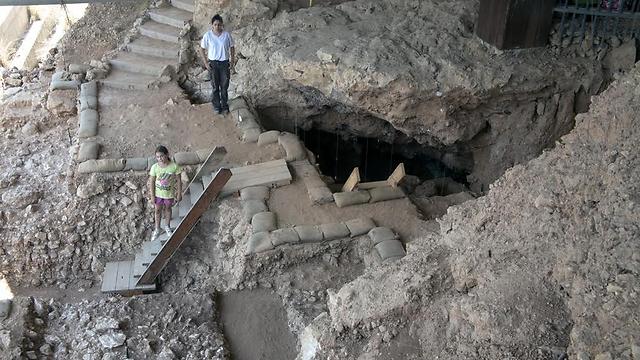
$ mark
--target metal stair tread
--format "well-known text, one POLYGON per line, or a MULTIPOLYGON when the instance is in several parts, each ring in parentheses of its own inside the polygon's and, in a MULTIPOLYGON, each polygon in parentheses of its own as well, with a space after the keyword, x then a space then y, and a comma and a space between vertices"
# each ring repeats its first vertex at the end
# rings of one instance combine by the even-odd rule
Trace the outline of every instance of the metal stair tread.
MULTIPOLYGON (((171 19, 172 24, 166 24, 168 25, 180 28, 187 22, 193 19, 193 13, 181 9, 176 7, 170 6, 164 6, 149 10, 149 14, 152 18, 157 15, 161 17, 165 17, 171 19), (179 22, 182 25, 178 25, 179 22)), ((158 22, 158 19, 154 19, 154 21, 158 22)))
POLYGON ((169 25, 162 24, 152 20, 149 20, 143 24, 139 27, 140 33, 144 35, 149 37, 172 42, 178 44, 179 40, 180 29, 169 25), (162 37, 156 37, 154 33, 159 33, 162 37))
POLYGON ((203 176, 202 179, 203 184, 205 188, 209 186, 209 184, 213 181, 214 173, 210 174, 208 174, 203 176))
POLYGON ((188 194, 183 195, 183 196, 182 200, 178 203, 179 209, 179 216, 181 217, 185 217, 188 213, 191 208, 191 199, 190 194, 186 193, 188 194))
POLYGON ((157 55, 158 57, 176 59, 177 62, 179 50, 179 45, 175 43, 163 40, 152 38, 144 35, 140 35, 129 43, 127 46, 131 52, 148 55, 147 52, 154 52, 164 54, 163 56, 157 55))
POLYGON ((198 181, 195 181, 189 185, 189 186, 191 201, 192 206, 200 197, 203 194, 204 190, 202 182, 198 181))

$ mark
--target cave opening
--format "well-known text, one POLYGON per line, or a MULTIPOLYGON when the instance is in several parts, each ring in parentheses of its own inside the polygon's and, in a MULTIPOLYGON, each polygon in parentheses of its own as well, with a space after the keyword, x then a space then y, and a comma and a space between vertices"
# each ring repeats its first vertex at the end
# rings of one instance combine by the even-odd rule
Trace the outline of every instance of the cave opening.
POLYGON ((344 183, 351 173, 354 167, 359 167, 362 182, 386 180, 399 163, 403 163, 407 174, 416 176, 422 181, 436 178, 449 177, 461 183, 466 183, 466 172, 449 168, 444 163, 433 156, 433 152, 414 141, 407 143, 392 143, 376 138, 359 136, 342 131, 330 132, 313 127, 309 129, 297 128, 296 133, 308 149, 314 153, 322 173, 333 178, 336 183, 344 183))

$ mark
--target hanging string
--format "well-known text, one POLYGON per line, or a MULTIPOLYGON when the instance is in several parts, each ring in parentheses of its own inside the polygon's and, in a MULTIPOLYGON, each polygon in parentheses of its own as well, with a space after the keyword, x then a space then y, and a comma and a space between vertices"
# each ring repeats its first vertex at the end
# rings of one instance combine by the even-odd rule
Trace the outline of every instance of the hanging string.
POLYGON ((334 177, 334 181, 337 181, 338 175, 338 170, 339 150, 339 135, 337 130, 336 133, 336 147, 335 160, 334 165, 335 163, 334 177))
POLYGON ((368 181, 367 173, 368 165, 368 158, 369 142, 369 138, 366 138, 365 157, 364 176, 365 181, 368 181))

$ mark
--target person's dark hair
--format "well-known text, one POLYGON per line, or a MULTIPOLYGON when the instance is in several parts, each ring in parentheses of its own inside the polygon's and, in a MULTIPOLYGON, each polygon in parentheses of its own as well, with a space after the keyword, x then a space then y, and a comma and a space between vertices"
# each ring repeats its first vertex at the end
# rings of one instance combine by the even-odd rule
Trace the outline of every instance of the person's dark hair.
POLYGON ((222 18, 219 14, 215 14, 212 18, 211 20, 211 24, 213 24, 216 20, 220 22, 221 23, 223 23, 223 19, 222 18))
POLYGON ((159 152, 167 156, 169 155, 169 151, 168 150, 165 146, 161 145, 158 145, 155 151, 156 153, 159 152))

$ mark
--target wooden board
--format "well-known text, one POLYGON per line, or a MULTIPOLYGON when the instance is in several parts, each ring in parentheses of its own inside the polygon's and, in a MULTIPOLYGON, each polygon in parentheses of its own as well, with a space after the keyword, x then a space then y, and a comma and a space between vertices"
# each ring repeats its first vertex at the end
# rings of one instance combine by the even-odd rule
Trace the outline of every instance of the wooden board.
POLYGON ((389 186, 396 187, 399 183, 405 176, 406 175, 404 165, 403 163, 400 163, 396 168, 392 174, 388 177, 387 181, 389 186))
POLYGON ((343 186, 341 191, 344 192, 349 192, 354 190, 360 181, 361 179, 360 180, 359 168, 355 167, 351 173, 349 177, 343 186))

